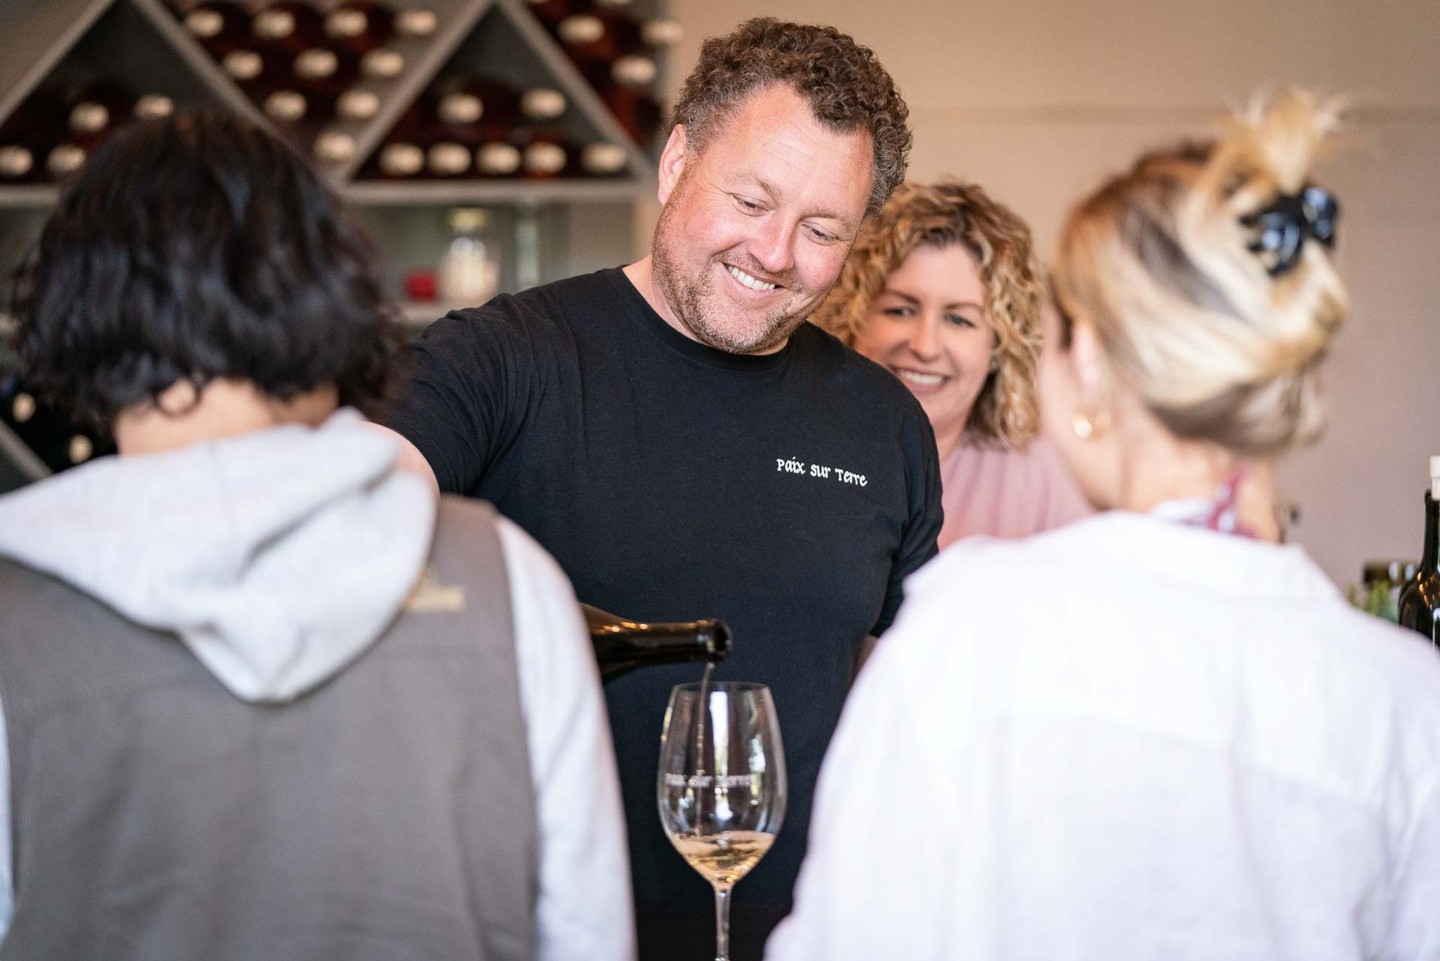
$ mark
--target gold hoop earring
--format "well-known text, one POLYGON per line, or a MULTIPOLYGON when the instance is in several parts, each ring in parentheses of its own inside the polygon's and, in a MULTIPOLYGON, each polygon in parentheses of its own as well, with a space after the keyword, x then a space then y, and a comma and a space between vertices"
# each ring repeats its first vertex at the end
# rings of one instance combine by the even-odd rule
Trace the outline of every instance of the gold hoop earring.
POLYGON ((1072 430, 1079 439, 1087 440, 1105 432, 1110 425, 1110 416, 1108 412, 1103 410, 1092 412, 1077 410, 1072 417, 1072 430))

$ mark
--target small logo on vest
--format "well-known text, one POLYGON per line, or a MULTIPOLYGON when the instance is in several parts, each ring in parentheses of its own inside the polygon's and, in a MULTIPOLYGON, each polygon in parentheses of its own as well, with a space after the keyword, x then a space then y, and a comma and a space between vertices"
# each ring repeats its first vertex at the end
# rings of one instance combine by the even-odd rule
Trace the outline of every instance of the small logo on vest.
POLYGON ((406 611, 418 613, 457 613, 466 610, 465 594, 463 587, 456 585, 444 585, 440 583, 438 572, 433 565, 427 565, 407 599, 405 605, 406 611))

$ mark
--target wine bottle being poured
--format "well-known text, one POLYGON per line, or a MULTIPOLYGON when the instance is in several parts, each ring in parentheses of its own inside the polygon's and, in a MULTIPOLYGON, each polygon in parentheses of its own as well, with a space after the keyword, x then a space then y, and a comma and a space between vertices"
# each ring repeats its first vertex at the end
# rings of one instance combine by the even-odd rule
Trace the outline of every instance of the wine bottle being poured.
POLYGON ((589 605, 582 605, 602 679, 607 682, 634 669, 653 665, 707 661, 713 663, 724 659, 730 651, 731 633, 725 622, 715 619, 704 619, 690 622, 648 623, 628 620, 589 605))

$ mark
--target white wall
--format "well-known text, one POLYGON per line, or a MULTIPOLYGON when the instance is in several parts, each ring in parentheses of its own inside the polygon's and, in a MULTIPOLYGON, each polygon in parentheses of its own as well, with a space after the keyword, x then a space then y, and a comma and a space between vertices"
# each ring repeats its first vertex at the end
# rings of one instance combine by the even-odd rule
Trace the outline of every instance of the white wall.
MULTIPOLYGON (((700 41, 756 14, 835 24, 872 48, 895 77, 911 108, 915 141, 910 176, 929 180, 948 173, 980 182, 1031 221, 1043 252, 1049 252, 1068 204, 1104 176, 1125 167, 1140 148, 1203 132, 1209 120, 1263 86, 1293 82, 1354 96, 1354 131, 1363 145, 1322 171, 1343 202, 1339 257, 1352 291, 1354 311, 1326 369, 1332 425, 1319 446, 1284 465, 1281 480, 1302 511, 1294 534, 1340 584, 1357 579, 1363 559, 1419 556, 1427 454, 1440 452, 1440 231, 1440 3, 1435 0, 1206 0, 1099 0, 1083 4, 1046 0, 976 0, 963 4, 934 0, 669 0, 669 11, 684 24, 689 35, 670 62, 675 86, 694 62, 700 41)), ((653 209, 640 215, 637 231, 646 242, 653 209)))

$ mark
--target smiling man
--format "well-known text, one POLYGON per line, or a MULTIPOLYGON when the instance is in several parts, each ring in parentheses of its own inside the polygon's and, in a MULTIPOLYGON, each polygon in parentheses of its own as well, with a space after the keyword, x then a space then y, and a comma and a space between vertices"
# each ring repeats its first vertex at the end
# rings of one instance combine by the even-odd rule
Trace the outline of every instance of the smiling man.
MULTIPOLYGON (((901 383, 805 320, 832 288, 861 224, 902 180, 910 141, 905 104, 873 54, 836 30, 761 18, 707 43, 676 104, 674 128, 660 160, 658 194, 663 206, 650 255, 636 263, 502 297, 436 322, 416 344, 416 373, 391 423, 415 444, 443 490, 487 498, 554 554, 586 602, 644 621, 724 617, 735 632, 734 650, 717 676, 768 683, 775 695, 790 778, 789 812, 774 848, 736 889, 732 934, 735 961, 758 957, 766 933, 786 913, 803 851, 815 779, 865 638, 887 628, 901 599, 901 581, 933 554, 941 518, 935 442, 925 413, 901 383)), ((618 679, 606 688, 627 813, 642 958, 703 957, 714 937, 710 888, 671 848, 656 815, 656 772, 662 720, 672 685, 699 679, 696 667, 651 667, 618 679)))

